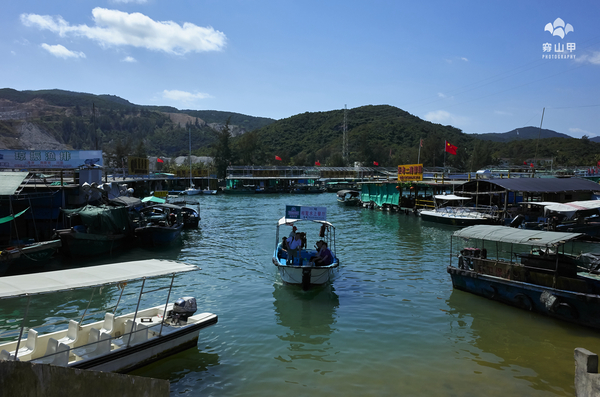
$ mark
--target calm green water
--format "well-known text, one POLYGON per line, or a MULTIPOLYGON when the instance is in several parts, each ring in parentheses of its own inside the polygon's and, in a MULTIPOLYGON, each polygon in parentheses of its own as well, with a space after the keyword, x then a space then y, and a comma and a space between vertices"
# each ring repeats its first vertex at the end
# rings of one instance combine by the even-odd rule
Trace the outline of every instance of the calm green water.
MULTIPOLYGON (((201 331, 197 349, 192 349, 139 370, 133 374, 171 380, 171 395, 208 396, 280 396, 284 395, 347 396, 507 396, 574 396, 574 367, 573 350, 578 346, 600 353, 600 343, 597 332, 553 320, 452 289, 450 278, 446 272, 452 228, 433 226, 414 216, 338 206, 335 193, 309 196, 274 195, 201 197, 201 221, 199 230, 186 232, 180 245, 168 250, 129 249, 112 259, 120 261, 154 257, 180 260, 200 266, 201 271, 181 276, 175 297, 190 295, 197 297, 200 310, 219 314, 219 324, 201 331), (329 219, 337 228, 337 249, 342 265, 334 284, 308 291, 282 284, 271 258, 275 242, 275 226, 287 203, 327 207, 329 219)), ((81 313, 89 294, 78 291, 40 302, 33 311, 40 318, 29 325, 34 326, 81 313)), ((0 319, 15 318, 17 302, 0 301, 0 319)), ((119 292, 113 288, 96 297, 92 306, 99 307, 119 292)), ((133 292, 123 297, 124 309, 131 309, 135 303, 133 292)), ((14 328, 14 323, 0 321, 0 329, 14 328)), ((317 238, 314 234, 309 237, 309 246, 317 238)))

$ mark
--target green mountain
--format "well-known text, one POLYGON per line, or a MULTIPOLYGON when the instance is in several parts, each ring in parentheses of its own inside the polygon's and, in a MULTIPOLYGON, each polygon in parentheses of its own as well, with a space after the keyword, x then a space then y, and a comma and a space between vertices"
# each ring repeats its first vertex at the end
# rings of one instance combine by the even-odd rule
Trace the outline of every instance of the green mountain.
POLYGON ((220 173, 229 165, 287 165, 310 166, 317 162, 324 166, 348 166, 358 162, 363 165, 393 167, 402 164, 422 163, 427 167, 449 166, 459 170, 472 171, 489 166, 537 161, 541 167, 549 159, 554 166, 596 165, 600 158, 600 144, 586 138, 576 139, 551 131, 527 126, 502 134, 465 134, 455 127, 428 122, 398 108, 386 105, 368 105, 352 109, 305 113, 278 120, 212 110, 184 110, 163 106, 139 106, 117 96, 80 93, 58 90, 22 91, 0 88, 0 148, 48 147, 48 139, 54 139, 56 143, 72 149, 102 149, 106 154, 106 164, 119 166, 127 156, 154 156, 171 157, 188 154, 189 136, 191 135, 193 154, 214 156, 218 161, 220 173), (457 147, 457 155, 445 151, 445 142, 457 147), (347 138, 347 157, 343 152, 344 130, 347 138), (23 141, 37 135, 45 138, 32 142, 23 141))
POLYGON ((560 138, 572 138, 571 136, 546 129, 541 129, 537 127, 527 126, 503 133, 491 133, 471 134, 479 139, 497 142, 508 142, 516 140, 533 139, 560 138))

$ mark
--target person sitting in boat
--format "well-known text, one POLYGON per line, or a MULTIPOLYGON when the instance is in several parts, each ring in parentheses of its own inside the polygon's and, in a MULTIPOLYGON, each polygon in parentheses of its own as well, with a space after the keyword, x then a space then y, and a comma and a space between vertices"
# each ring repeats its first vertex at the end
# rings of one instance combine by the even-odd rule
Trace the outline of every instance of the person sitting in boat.
POLYGON ((287 240, 288 248, 288 259, 287 257, 288 265, 292 263, 294 257, 298 257, 300 261, 300 252, 302 245, 302 240, 299 234, 297 232, 292 239, 288 238, 287 240))
POLYGON ((279 259, 283 258, 287 258, 288 255, 287 250, 288 246, 287 245, 287 237, 283 237, 281 242, 278 244, 277 249, 277 258, 279 259))
POLYGON ((316 243, 318 251, 318 255, 310 257, 310 261, 314 263, 317 266, 326 266, 330 265, 333 261, 333 256, 330 250, 329 250, 325 241, 320 240, 316 243))

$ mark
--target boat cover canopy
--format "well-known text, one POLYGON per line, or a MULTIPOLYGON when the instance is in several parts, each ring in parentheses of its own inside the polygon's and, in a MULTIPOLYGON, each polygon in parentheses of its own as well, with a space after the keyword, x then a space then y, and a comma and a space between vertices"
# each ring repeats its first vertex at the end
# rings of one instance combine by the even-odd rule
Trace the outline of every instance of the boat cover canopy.
POLYGON ((346 196, 344 195, 348 194, 352 197, 357 197, 362 193, 356 190, 341 190, 337 192, 337 195, 341 197, 346 196))
POLYGON ((316 220, 298 219, 286 218, 284 217, 278 220, 278 226, 284 225, 293 226, 295 222, 304 221, 309 221, 327 225, 335 228, 330 222, 321 220, 316 220))
POLYGON ((0 277, 0 298, 16 297, 26 295, 41 294, 81 288, 112 284, 146 278, 156 277, 189 271, 198 270, 197 266, 179 262, 164 260, 151 259, 86 267, 14 276, 0 277))
POLYGON ((472 200, 470 199, 472 198, 468 197, 459 196, 451 194, 449 195, 438 195, 434 196, 436 200, 472 200))
POLYGON ((144 197, 141 201, 145 203, 148 202, 150 202, 162 204, 166 203, 166 199, 154 196, 146 196, 148 197, 144 197))
POLYGON ((577 201, 566 203, 555 203, 545 206, 544 209, 545 215, 549 212, 553 212, 565 215, 569 219, 573 218, 579 212, 590 215, 596 213, 600 212, 600 200, 587 200, 585 201, 577 201))
POLYGON ((521 229, 495 225, 476 225, 456 231, 452 236, 464 238, 470 238, 514 244, 519 244, 544 247, 561 245, 568 241, 574 240, 584 235, 583 233, 574 233, 521 229))

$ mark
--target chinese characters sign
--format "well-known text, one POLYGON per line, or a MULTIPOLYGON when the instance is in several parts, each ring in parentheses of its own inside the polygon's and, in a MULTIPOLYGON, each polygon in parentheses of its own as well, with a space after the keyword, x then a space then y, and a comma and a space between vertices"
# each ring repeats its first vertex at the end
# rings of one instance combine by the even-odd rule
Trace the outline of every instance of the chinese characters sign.
POLYGON ((316 220, 326 220, 326 207, 313 207, 286 205, 286 209, 285 216, 287 218, 293 219, 316 220))
POLYGON ((423 181, 423 164, 411 164, 409 165, 398 165, 398 181, 402 182, 405 181, 423 181))
POLYGON ((66 150, 0 150, 0 169, 5 168, 12 168, 23 169, 34 168, 57 169, 73 169, 82 166, 90 166, 95 165, 102 166, 102 151, 66 150))
POLYGON ((560 38, 560 41, 556 41, 555 43, 548 42, 542 43, 542 52, 543 50, 542 59, 575 59, 574 51, 576 50, 576 42, 564 42, 565 38, 569 33, 575 31, 572 25, 564 22, 561 18, 557 18, 553 23, 546 24, 544 30, 550 33, 553 37, 555 36, 560 38))

